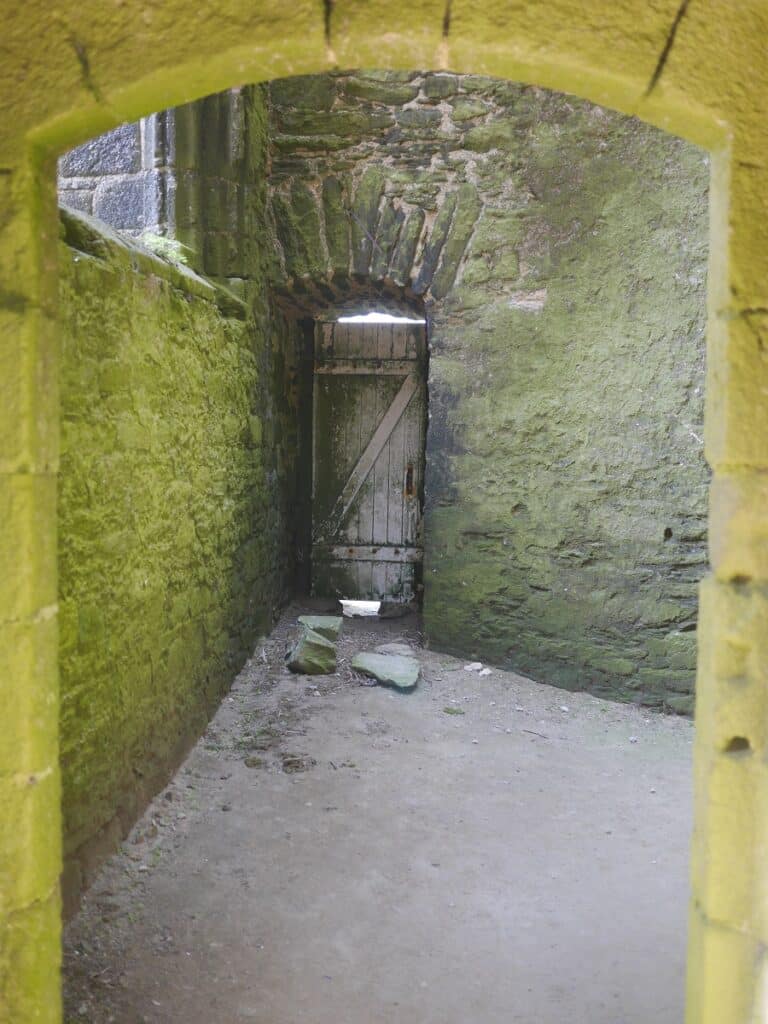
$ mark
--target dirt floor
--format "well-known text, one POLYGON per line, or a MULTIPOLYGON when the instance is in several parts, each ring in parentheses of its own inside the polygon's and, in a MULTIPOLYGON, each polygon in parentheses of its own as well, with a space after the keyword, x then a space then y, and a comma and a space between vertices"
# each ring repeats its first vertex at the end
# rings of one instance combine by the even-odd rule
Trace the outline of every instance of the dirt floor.
POLYGON ((692 723, 555 689, 500 670, 482 678, 452 657, 418 650, 424 678, 412 695, 365 685, 347 667, 354 653, 396 638, 420 647, 416 621, 346 620, 337 676, 291 676, 283 667, 283 653, 299 610, 294 606, 247 664, 201 741, 104 870, 65 933, 66 1021, 93 1024, 511 1024, 681 1024, 683 992, 692 723))

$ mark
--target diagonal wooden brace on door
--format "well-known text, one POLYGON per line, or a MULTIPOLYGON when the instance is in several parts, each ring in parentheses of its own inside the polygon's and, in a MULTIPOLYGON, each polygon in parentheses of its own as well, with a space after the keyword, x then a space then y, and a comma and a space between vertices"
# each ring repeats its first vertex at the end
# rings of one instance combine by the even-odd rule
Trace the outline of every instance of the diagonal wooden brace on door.
POLYGON ((391 404, 388 408, 368 444, 361 454, 331 512, 318 531, 315 541, 320 542, 331 539, 340 527, 359 491, 369 475, 378 457, 418 389, 418 376, 412 372, 405 379, 391 404))

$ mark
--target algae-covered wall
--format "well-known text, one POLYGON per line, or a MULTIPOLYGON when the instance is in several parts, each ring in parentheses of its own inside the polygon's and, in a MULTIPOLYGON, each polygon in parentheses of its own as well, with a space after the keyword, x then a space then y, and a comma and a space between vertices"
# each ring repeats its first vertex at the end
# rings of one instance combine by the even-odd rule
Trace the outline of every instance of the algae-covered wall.
MULTIPOLYGON (((557 684, 680 711, 691 710, 696 638, 696 586, 704 571, 707 473, 702 454, 707 168, 703 151, 634 120, 561 94, 476 76, 436 73, 371 71, 290 78, 231 91, 162 114, 175 206, 163 229, 186 242, 191 264, 245 294, 263 332, 277 315, 260 282, 268 279, 296 346, 302 343, 297 317, 328 316, 330 310, 375 304, 427 310, 429 320, 430 406, 426 483, 424 615, 432 645, 514 668, 557 684)), ((289 509, 303 508, 298 491, 276 469, 289 509)), ((308 540, 293 532, 304 565, 308 540)), ((291 444, 299 448, 301 428, 296 426, 291 444)))
POLYGON ((681 711, 691 710, 694 675, 697 584, 705 569, 706 471, 702 450, 707 173, 704 152, 636 121, 563 95, 475 76, 372 71, 276 81, 270 86, 271 208, 282 255, 280 273, 297 303, 319 308, 366 281, 425 299, 429 320, 430 353, 425 536, 425 622, 431 645, 520 670, 540 680, 681 711))
POLYGON ((61 646, 61 751, 66 869, 65 891, 71 900, 197 736, 260 633, 270 630, 274 612, 293 584, 296 391, 291 336, 280 319, 256 322, 239 300, 185 269, 159 260, 76 215, 66 214, 61 248, 62 368, 62 452, 59 511, 61 646))

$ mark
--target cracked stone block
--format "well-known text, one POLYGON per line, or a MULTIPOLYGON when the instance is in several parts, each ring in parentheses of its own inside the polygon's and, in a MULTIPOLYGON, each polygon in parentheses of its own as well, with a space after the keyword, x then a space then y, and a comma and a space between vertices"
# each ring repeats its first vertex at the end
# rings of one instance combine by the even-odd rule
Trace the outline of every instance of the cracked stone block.
POLYGON ((286 664, 290 671, 299 674, 321 675, 334 673, 336 669, 336 647, 330 640, 311 629, 304 627, 294 643, 286 658, 286 664))

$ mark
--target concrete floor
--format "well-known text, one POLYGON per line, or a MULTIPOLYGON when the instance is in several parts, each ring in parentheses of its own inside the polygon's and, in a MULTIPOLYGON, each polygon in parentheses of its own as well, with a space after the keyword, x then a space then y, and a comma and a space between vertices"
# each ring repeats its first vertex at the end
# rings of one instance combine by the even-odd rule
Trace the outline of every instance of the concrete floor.
POLYGON ((334 677, 294 677, 282 670, 282 651, 296 619, 294 607, 241 674, 210 727, 170 786, 160 795, 87 896, 65 942, 67 1022, 138 1024, 506 1024, 682 1024, 692 724, 556 689, 501 671, 482 679, 449 656, 420 651, 424 680, 411 696, 361 685, 345 666, 356 651, 404 635, 416 641, 415 622, 346 622, 340 672, 334 677))

